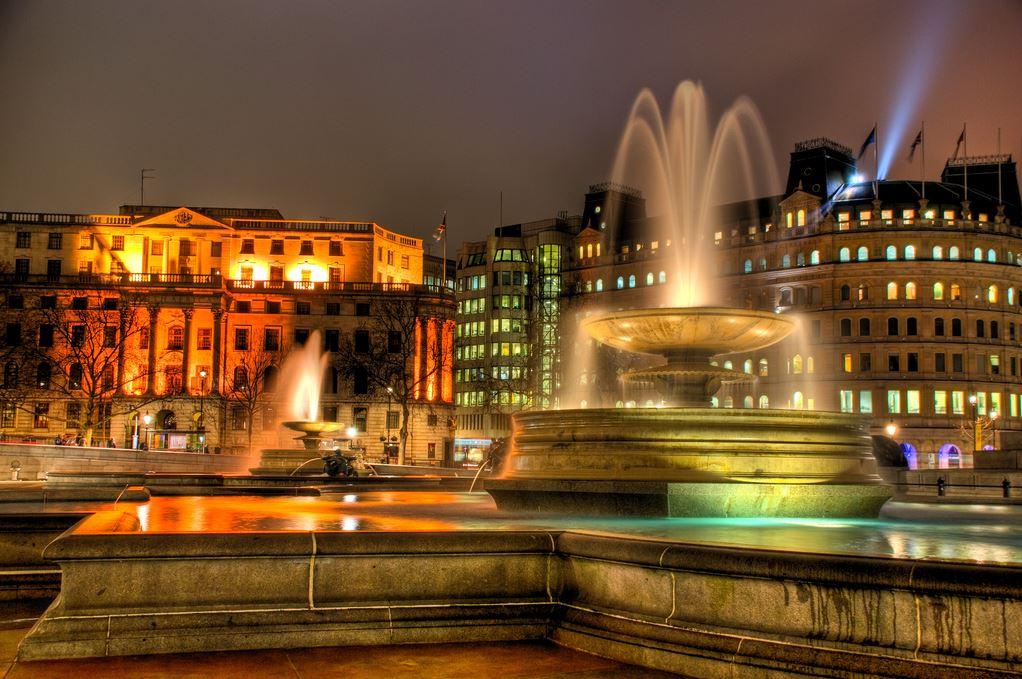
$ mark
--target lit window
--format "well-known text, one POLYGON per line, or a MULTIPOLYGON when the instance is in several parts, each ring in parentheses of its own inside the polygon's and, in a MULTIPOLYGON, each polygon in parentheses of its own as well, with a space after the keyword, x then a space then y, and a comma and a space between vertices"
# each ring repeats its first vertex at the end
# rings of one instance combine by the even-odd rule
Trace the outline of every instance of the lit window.
POLYGON ((817 250, 813 250, 810 254, 810 261, 809 259, 811 265, 816 265, 820 264, 820 252, 817 250))
POLYGON ((934 400, 933 399, 934 414, 941 415, 947 414, 947 392, 943 390, 935 390, 933 394, 934 400))
POLYGON ((660 271, 659 274, 658 279, 660 284, 665 284, 667 281, 667 276, 665 271, 660 271))
POLYGON ((887 395, 887 409, 889 414, 899 414, 901 411, 901 395, 899 390, 888 390, 887 395))
POLYGON ((933 247, 932 252, 932 259, 939 260, 943 259, 943 247, 938 245, 933 247))
POLYGON ((909 260, 914 260, 916 256, 916 250, 914 245, 906 245, 904 249, 904 259, 909 260))
POLYGON ((873 410, 872 403, 872 392, 867 390, 859 391, 859 409, 860 413, 870 414, 873 410))
POLYGON ((844 372, 849 373, 853 372, 853 363, 852 354, 848 353, 842 354, 842 363, 844 372))
POLYGON ((908 282, 905 286, 905 299, 910 300, 915 300, 917 296, 917 290, 915 282, 908 282))
POLYGON ((954 261, 958 260, 960 256, 960 252, 958 246, 951 246, 949 249, 948 259, 954 261))
POLYGON ((786 221, 786 227, 790 229, 793 225, 793 213, 789 212, 787 212, 785 217, 786 221))
POLYGON ((868 261, 869 258, 868 253, 868 248, 865 246, 860 246, 857 251, 857 261, 868 261))
POLYGON ((887 284, 887 300, 898 300, 898 284, 892 281, 887 284))
POLYGON ((850 390, 840 390, 840 404, 841 412, 848 413, 854 412, 853 399, 853 392, 850 390))
POLYGON ((888 245, 885 250, 885 256, 887 260, 897 260, 897 248, 893 245, 888 245))
POLYGON ((992 304, 998 302, 999 298, 999 291, 997 285, 990 285, 987 290, 987 301, 992 304))
POLYGON ((906 412, 909 414, 920 414, 920 390, 906 390, 906 412))
POLYGON ((935 282, 933 285, 933 299, 936 301, 940 301, 944 299, 944 286, 942 282, 935 282))
POLYGON ((844 247, 839 250, 839 261, 844 262, 849 262, 851 258, 850 252, 850 248, 844 247))
POLYGON ((799 209, 797 212, 797 226, 804 226, 806 222, 806 213, 804 209, 799 209))

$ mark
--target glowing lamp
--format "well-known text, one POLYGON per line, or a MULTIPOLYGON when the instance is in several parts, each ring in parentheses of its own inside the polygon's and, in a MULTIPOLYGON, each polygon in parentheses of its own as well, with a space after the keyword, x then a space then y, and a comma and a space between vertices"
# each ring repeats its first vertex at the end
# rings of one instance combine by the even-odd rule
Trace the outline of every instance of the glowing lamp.
POLYGON ((346 433, 349 438, 353 439, 357 436, 357 431, 355 427, 349 427, 346 429, 346 433))
POLYGON ((865 181, 865 179, 863 175, 859 173, 854 173, 850 179, 851 183, 856 184, 861 183, 865 181))
POLYGON ((148 426, 152 423, 152 417, 150 414, 146 413, 142 418, 145 425, 148 426))
POLYGON ((971 395, 970 395, 968 399, 970 404, 972 405, 976 405, 977 401, 977 397, 975 394, 971 395))
POLYGON ((895 435, 898 429, 897 425, 892 422, 885 426, 885 431, 889 437, 893 438, 895 435))

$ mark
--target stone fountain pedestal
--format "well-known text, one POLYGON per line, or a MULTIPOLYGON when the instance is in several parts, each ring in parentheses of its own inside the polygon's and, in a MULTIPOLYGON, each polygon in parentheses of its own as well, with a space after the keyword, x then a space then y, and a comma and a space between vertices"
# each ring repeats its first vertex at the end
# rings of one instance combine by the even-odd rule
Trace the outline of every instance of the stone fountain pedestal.
POLYGON ((264 449, 260 451, 260 461, 258 466, 250 469, 251 474, 266 476, 285 476, 293 474, 297 476, 323 475, 325 471, 323 462, 313 459, 328 451, 321 451, 320 442, 334 438, 328 435, 338 431, 342 425, 335 422, 301 421, 290 421, 282 423, 285 428, 304 434, 298 439, 303 443, 303 448, 287 449, 264 449))
POLYGON ((707 408, 721 382, 745 380, 749 375, 710 364, 714 355, 754 351, 779 341, 793 330, 793 322, 774 313, 716 308, 679 308, 613 312, 588 319, 583 327, 598 341, 620 349, 665 356, 666 365, 624 374, 625 381, 651 385, 670 403, 683 407, 541 411, 515 414, 511 452, 502 478, 487 480, 486 489, 503 510, 586 515, 744 517, 875 517, 892 492, 879 475, 866 419, 852 414, 793 410, 707 408))

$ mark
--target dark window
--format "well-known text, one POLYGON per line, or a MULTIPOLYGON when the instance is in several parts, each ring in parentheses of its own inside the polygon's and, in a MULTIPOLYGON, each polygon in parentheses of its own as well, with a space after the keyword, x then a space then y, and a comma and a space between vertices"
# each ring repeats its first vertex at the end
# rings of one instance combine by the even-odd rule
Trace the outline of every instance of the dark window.
POLYGON ((890 317, 887 321, 887 332, 888 336, 899 336, 899 323, 898 319, 894 317, 890 317))
POLYGON ((945 323, 943 318, 934 318, 934 336, 945 336, 945 323))
POLYGON ((976 320, 976 338, 985 338, 985 322, 981 319, 976 320))
POLYGON ((402 350, 402 337, 400 331, 388 331, 388 353, 400 353, 402 350))
POLYGON ((105 310, 117 310, 118 306, 118 298, 104 298, 102 302, 102 308, 105 310))
POLYGON ((840 289, 840 297, 841 301, 850 301, 851 297, 851 288, 847 285, 843 285, 840 289))
POLYGON ((840 320, 840 335, 843 337, 850 337, 852 333, 851 328, 852 322, 850 318, 844 318, 840 320))
POLYGON ((151 240, 151 254, 155 256, 163 256, 164 252, 164 242, 161 240, 151 240))
POLYGON ((909 317, 906 322, 906 334, 909 336, 914 336, 918 335, 918 325, 917 318, 913 317, 909 317))
POLYGON ((123 235, 116 235, 112 237, 111 250, 118 251, 124 251, 124 246, 125 241, 123 235))
POLYGON ((284 255, 284 241, 280 239, 275 239, 271 241, 270 254, 273 255, 284 255))
POLYGON ((276 366, 271 365, 266 367, 263 373, 263 385, 264 391, 271 392, 276 391, 277 384, 278 370, 276 366))
POLYGON ((963 354, 957 353, 952 355, 952 371, 958 373, 963 373, 963 354))
POLYGON ((436 459, 436 442, 427 442, 427 459, 436 459))
POLYGON ((1009 337, 1010 342, 1016 340, 1016 330, 1015 325, 1012 321, 1008 323, 1009 337))
POLYGON ((919 366, 918 353, 908 353, 907 358, 907 370, 910 372, 918 372, 919 366))
POLYGON ((212 328, 197 328, 197 350, 210 350, 212 342, 212 328))
POLYGON ((15 280, 21 282, 26 281, 28 277, 30 269, 30 260, 26 259, 15 259, 15 280))
POLYGON ((242 406, 233 406, 231 410, 231 419, 232 429, 236 431, 245 431, 247 428, 247 410, 242 406))
POLYGON ((3 378, 4 379, 3 386, 6 388, 13 388, 18 386, 19 378, 18 366, 14 361, 9 361, 4 365, 3 378))
POLYGON ((264 329, 264 349, 267 351, 278 351, 280 347, 281 329, 277 327, 269 327, 264 329))
POLYGON ((358 366, 353 372, 353 393, 357 395, 363 395, 368 393, 368 375, 364 367, 358 366))
POLYGON ((56 296, 41 296, 39 299, 39 309, 55 309, 57 300, 56 296))
POLYGON ((246 389, 248 385, 247 369, 243 366, 235 366, 233 373, 233 389, 237 391, 242 391, 246 389))
POLYGON ((241 245, 240 254, 254 254, 254 239, 243 239, 241 245))
POLYGON ((86 325, 75 325, 71 327, 70 338, 70 345, 75 348, 83 347, 86 333, 86 325))
POLYGON ((31 233, 22 231, 17 233, 16 240, 16 248, 22 249, 31 247, 31 233))
POLYGON ((284 268, 281 266, 270 266, 269 271, 269 280, 275 282, 280 282, 284 280, 284 268))
POLYGON ((62 233, 49 233, 47 248, 51 250, 58 250, 62 249, 62 233))
POLYGON ((370 336, 368 330, 360 329, 355 331, 354 336, 354 347, 356 352, 361 353, 368 353, 370 350, 370 336))
POLYGON ((47 260, 47 277, 52 281, 59 280, 62 268, 62 260, 47 260))
POLYGON ((943 353, 936 353, 934 359, 935 357, 935 372, 946 372, 946 355, 943 353))
POLYGON ((355 427, 358 432, 363 432, 367 431, 367 427, 368 409, 364 407, 355 407, 353 410, 353 418, 355 427))
POLYGON ((168 340, 167 349, 171 351, 179 351, 183 350, 184 344, 184 330, 182 326, 174 326, 168 329, 168 340))
POLYGON ((870 335, 871 328, 870 327, 870 318, 859 318, 859 336, 865 337, 870 335))
POLYGON ((900 372, 900 354, 889 354, 888 359, 888 370, 891 372, 900 372))
POLYGON ((17 347, 21 342, 22 328, 20 323, 6 323, 5 341, 8 347, 17 347))
POLYGON ((86 310, 88 307, 88 297, 74 297, 71 302, 71 309, 76 310, 86 310))
POLYGON ((871 353, 859 353, 859 366, 860 372, 868 372, 872 370, 871 361, 871 353))
POLYGON ((43 324, 39 326, 39 337, 38 342, 40 347, 52 347, 54 343, 54 335, 55 329, 52 324, 43 324))
POLYGON ((339 350, 339 331, 336 329, 327 329, 325 332, 325 343, 324 347, 326 351, 331 351, 335 352, 339 350))
POLYGON ((279 314, 281 310, 281 305, 280 301, 275 301, 267 300, 265 303, 265 313, 272 314, 279 314))
POLYGON ((24 298, 20 295, 15 295, 13 294, 8 296, 7 301, 7 305, 9 309, 24 309, 24 298))
POLYGON ((192 244, 190 240, 184 239, 179 240, 179 256, 183 257, 187 257, 192 255, 192 244))
POLYGON ((314 255, 313 241, 309 240, 302 240, 299 254, 304 256, 307 255, 309 256, 314 255))
POLYGON ((222 256, 222 243, 219 241, 215 241, 210 243, 210 257, 218 258, 222 256))
POLYGON ((115 383, 115 370, 113 364, 108 364, 104 366, 101 377, 101 388, 105 391, 113 390, 115 383))
POLYGON ((813 337, 821 337, 821 332, 822 324, 819 319, 813 319, 811 326, 811 333, 813 337))
POLYGON ((310 330, 306 328, 296 328, 294 331, 294 340, 297 346, 303 346, 308 340, 310 334, 310 330))
POLYGON ((311 312, 311 304, 307 302, 300 301, 296 303, 295 311, 297 315, 309 315, 311 312))
POLYGON ((117 346, 117 333, 118 329, 117 326, 111 325, 104 326, 104 348, 112 348, 117 346))
POLYGON ((52 370, 50 364, 44 362, 37 365, 36 383, 39 388, 48 388, 50 385, 52 370))
POLYGON ((990 337, 994 339, 999 339, 999 326, 998 321, 992 320, 990 323, 990 337))
POLYGON ((341 241, 333 240, 329 242, 329 256, 342 256, 343 254, 341 241))
POLYGON ((962 337, 962 323, 961 319, 957 318, 952 318, 952 330, 951 334, 955 337, 962 337))
POLYGON ((366 316, 366 317, 370 315, 370 302, 357 302, 355 305, 355 316, 366 316))
POLYGON ((264 431, 272 431, 276 429, 277 425, 277 414, 275 409, 271 406, 265 406, 262 410, 262 427, 264 431))
POLYGON ((326 315, 335 316, 340 315, 340 304, 336 302, 327 302, 326 305, 326 315))
POLYGON ((239 313, 251 313, 251 301, 236 301, 234 310, 239 313))
POLYGON ((234 348, 237 350, 248 350, 249 346, 250 328, 240 328, 235 328, 235 335, 234 348))
POLYGON ((324 405, 322 411, 322 420, 329 422, 336 422, 338 415, 338 410, 337 406, 328 406, 324 405))

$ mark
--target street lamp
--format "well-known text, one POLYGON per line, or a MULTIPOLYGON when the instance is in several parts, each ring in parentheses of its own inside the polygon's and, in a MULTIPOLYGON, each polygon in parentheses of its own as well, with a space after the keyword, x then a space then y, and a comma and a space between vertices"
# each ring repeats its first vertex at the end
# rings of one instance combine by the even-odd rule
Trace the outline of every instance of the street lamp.
POLYGON ((898 430, 897 425, 892 421, 885 426, 885 431, 888 436, 893 439, 898 430))
POLYGON ((972 419, 974 439, 974 446, 973 451, 974 453, 982 448, 983 442, 983 435, 982 426, 978 414, 978 398, 976 394, 971 394, 968 399, 972 409, 972 419))
POLYGON ((991 424, 991 433, 992 445, 994 449, 997 449, 996 428, 996 422, 999 417, 999 412, 995 410, 990 412, 989 417, 991 424))
POLYGON ((146 449, 149 450, 149 428, 152 422, 152 416, 148 412, 144 414, 142 419, 145 426, 145 441, 146 449))

